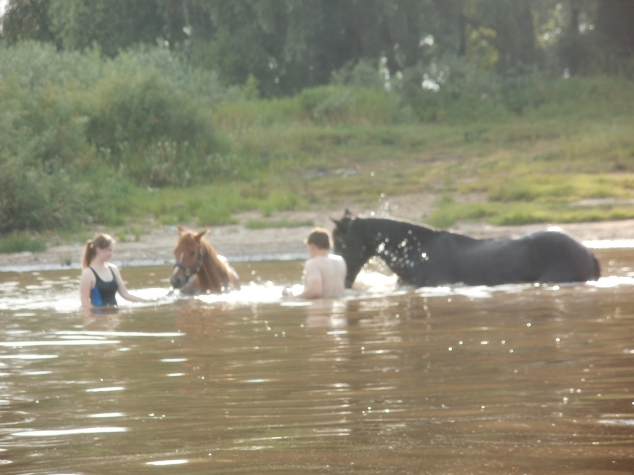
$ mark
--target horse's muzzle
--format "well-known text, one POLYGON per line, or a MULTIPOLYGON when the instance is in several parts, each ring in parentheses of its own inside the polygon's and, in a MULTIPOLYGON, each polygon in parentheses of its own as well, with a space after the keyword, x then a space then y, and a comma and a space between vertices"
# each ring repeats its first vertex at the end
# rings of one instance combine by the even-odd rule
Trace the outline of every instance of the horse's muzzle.
POLYGON ((176 289, 180 289, 182 287, 186 284, 188 280, 186 276, 178 276, 174 275, 170 278, 170 282, 172 286, 176 289))

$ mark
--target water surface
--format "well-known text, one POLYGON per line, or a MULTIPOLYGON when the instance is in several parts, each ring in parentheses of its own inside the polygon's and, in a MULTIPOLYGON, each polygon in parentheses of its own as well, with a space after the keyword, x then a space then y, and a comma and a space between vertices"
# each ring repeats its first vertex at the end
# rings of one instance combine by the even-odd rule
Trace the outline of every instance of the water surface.
MULTIPOLYGON (((370 266, 345 299, 315 302, 280 301, 282 288, 300 282, 301 261, 236 263, 245 287, 239 292, 188 300, 170 296, 157 305, 127 304, 117 311, 85 315, 78 308, 78 270, 1 272, 0 282, 0 472, 10 474, 250 473, 469 474, 603 474, 634 473, 634 249, 598 249, 605 277, 594 283, 563 285, 394 289, 394 278, 380 274, 380 266, 370 266)), ((141 296, 166 296, 170 267, 122 268, 128 287, 141 296)))

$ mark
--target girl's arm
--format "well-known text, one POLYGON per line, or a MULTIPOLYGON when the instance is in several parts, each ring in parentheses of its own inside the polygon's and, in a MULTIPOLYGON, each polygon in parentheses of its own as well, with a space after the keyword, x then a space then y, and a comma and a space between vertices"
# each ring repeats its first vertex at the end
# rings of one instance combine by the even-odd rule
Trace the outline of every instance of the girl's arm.
POLYGON ((111 266, 116 276, 118 284, 118 293, 126 300, 133 302, 146 303, 154 301, 152 300, 144 299, 144 298, 136 296, 130 293, 127 288, 122 278, 118 268, 111 264, 111 266))
POLYGON ((82 307, 88 309, 93 308, 90 297, 92 287, 96 284, 96 280, 94 276, 90 270, 87 268, 83 270, 80 279, 80 298, 82 307))

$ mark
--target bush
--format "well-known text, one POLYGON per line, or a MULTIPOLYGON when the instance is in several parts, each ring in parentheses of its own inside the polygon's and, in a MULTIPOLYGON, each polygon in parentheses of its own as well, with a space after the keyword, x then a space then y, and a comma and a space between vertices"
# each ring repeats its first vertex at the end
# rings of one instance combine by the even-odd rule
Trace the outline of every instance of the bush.
POLYGON ((171 83, 151 69, 147 71, 121 71, 117 74, 106 78, 95 88, 96 102, 87 112, 89 117, 86 129, 89 140, 96 145, 100 153, 107 161, 139 183, 154 186, 184 186, 212 178, 213 161, 209 159, 215 151, 214 133, 210 116, 197 106, 192 98, 181 93, 171 83))
POLYGON ((47 247, 45 241, 40 238, 34 238, 22 233, 12 233, 4 237, 0 238, 0 253, 34 252, 38 252, 45 251, 47 247))
POLYGON ((219 160, 219 145, 215 138, 211 115, 213 101, 242 98, 241 88, 226 89, 220 86, 214 73, 189 69, 168 51, 159 48, 141 49, 123 53, 113 60, 101 58, 97 53, 57 52, 50 46, 26 42, 10 48, 0 48, 0 102, 4 105, 0 121, 0 134, 3 144, 0 154, 5 157, 20 157, 26 166, 40 167, 44 172, 52 167, 69 166, 91 170, 103 161, 125 176, 143 185, 162 186, 183 186, 198 181, 207 181, 222 173, 227 164, 219 160))
POLYGON ((71 55, 59 55, 50 47, 35 48, 33 44, 27 44, 14 48, 0 48, 0 102, 2 106, 2 112, 0 116, 0 135, 2 143, 0 150, 0 158, 19 157, 25 166, 42 167, 49 170, 56 166, 71 166, 76 164, 78 160, 90 151, 84 135, 83 121, 74 106, 76 94, 71 88, 64 87, 64 82, 69 72, 64 70, 65 65, 74 70, 68 63, 71 55))
POLYGON ((37 231, 61 227, 68 227, 80 220, 86 215, 84 202, 87 197, 84 186, 78 184, 62 169, 53 170, 49 173, 37 167, 28 167, 18 158, 0 161, 0 234, 18 230, 33 230, 37 231))

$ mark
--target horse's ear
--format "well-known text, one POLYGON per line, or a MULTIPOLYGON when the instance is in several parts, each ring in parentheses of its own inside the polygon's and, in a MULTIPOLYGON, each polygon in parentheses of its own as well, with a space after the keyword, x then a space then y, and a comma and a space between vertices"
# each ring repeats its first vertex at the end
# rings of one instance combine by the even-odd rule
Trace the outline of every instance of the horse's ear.
POLYGON ((182 226, 179 224, 177 227, 178 232, 179 236, 182 235, 184 230, 182 226))
POLYGON ((209 228, 206 229, 200 232, 195 235, 195 239, 196 241, 200 241, 209 231, 209 228))
POLYGON ((344 233, 346 233, 348 229, 350 222, 350 218, 346 217, 345 217, 340 220, 336 220, 332 218, 331 219, 334 223, 336 227, 335 230, 344 233))
POLYGON ((344 212, 344 217, 350 218, 354 216, 353 215, 349 210, 349 209, 346 208, 344 212))
POLYGON ((341 220, 337 220, 331 217, 330 220, 334 223, 336 228, 341 230, 342 228, 343 230, 343 224, 341 220))

